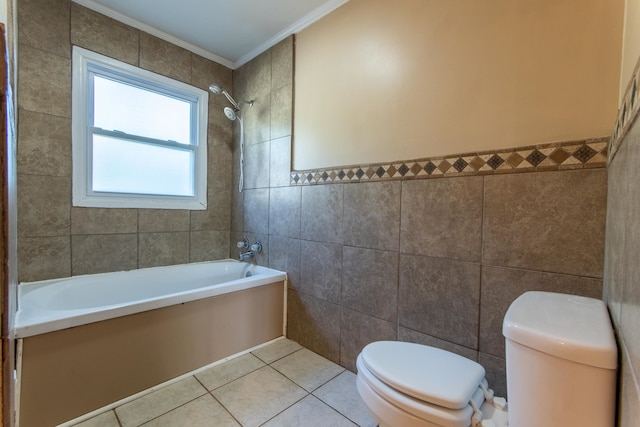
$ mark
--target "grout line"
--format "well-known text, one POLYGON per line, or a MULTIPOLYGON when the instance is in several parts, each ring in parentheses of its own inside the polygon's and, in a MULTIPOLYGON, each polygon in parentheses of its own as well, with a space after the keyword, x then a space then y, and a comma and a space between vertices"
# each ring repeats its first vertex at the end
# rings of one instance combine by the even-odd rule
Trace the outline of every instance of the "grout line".
MULTIPOLYGON (((210 390, 206 387, 205 388, 209 393, 213 393, 213 392, 222 388, 232 383, 253 373, 259 370, 264 368, 269 365, 263 362, 263 365, 257 368, 243 374, 239 376, 238 377, 210 390)), ((194 374, 194 378, 195 376, 197 374, 194 374)))
MULTIPOLYGON (((265 365, 270 366, 274 363, 294 354, 306 348, 302 346, 300 346, 302 347, 291 352, 276 359, 271 362, 267 362, 262 359, 258 356, 252 353, 255 357, 262 361, 265 365)), ((275 368, 277 372, 277 370, 275 367, 274 370, 275 368)))
POLYGON ((480 263, 485 267, 489 267, 505 269, 513 270, 526 271, 536 273, 550 274, 564 276, 581 278, 599 280, 603 281, 605 277, 601 276, 594 276, 578 274, 561 272, 554 271, 548 270, 542 270, 524 267, 516 266, 510 266, 488 263, 480 263))
POLYGON ((114 409, 110 410, 113 412, 117 422, 120 427, 123 427, 123 425, 117 413, 114 407, 114 409))
POLYGON ((397 264, 396 273, 396 305, 395 309, 396 315, 396 341, 400 341, 400 284, 401 276, 400 278, 401 270, 400 264, 402 241, 402 209, 404 193, 404 189, 405 185, 403 181, 400 184, 400 199, 398 217, 398 246, 396 254, 396 260, 397 264))
POLYGON ((191 376, 205 389, 207 393, 208 393, 212 392, 199 380, 195 374, 191 376))
MULTIPOLYGON (((69 253, 69 276, 72 277, 73 275, 73 269, 74 265, 73 260, 73 234, 70 233, 68 237, 69 253)), ((71 225, 70 228, 71 230, 71 225)))
MULTIPOLYGON (((270 418, 269 418, 259 425, 259 426, 263 426, 269 422, 297 404, 310 395, 311 394, 304 389, 305 388, 299 387, 306 392, 306 395, 302 397, 288 406, 283 409, 279 412, 275 414, 270 418)), ((242 424, 240 425, 244 427, 242 424)))
POLYGON ((342 208, 340 222, 340 235, 341 239, 340 243, 341 249, 341 254, 340 267, 341 271, 340 282, 340 294, 339 303, 335 305, 339 306, 339 318, 338 351, 337 349, 338 357, 338 363, 339 365, 343 358, 342 350, 344 309, 342 301, 343 285, 343 281, 342 274, 344 270, 343 261, 344 263, 344 231, 345 209, 345 197, 344 186, 339 187, 342 201, 342 208))
MULTIPOLYGON (((403 325, 404 328, 409 330, 429 337, 434 338, 440 341, 448 343, 457 347, 459 347, 472 351, 479 353, 480 353, 480 350, 471 348, 461 344, 454 342, 450 340, 441 338, 424 332, 410 327, 404 326, 403 325)), ((485 354, 499 358, 499 356, 496 356, 486 352, 482 352, 485 354)), ((455 353, 454 351, 450 351, 450 352, 455 353)), ((434 345, 430 345, 434 347, 436 346, 434 345)))
MULTIPOLYGON (((339 376, 348 371, 347 369, 337 364, 336 365, 343 369, 341 371, 323 383, 317 387, 312 391, 309 392, 309 394, 315 395, 314 393, 318 390, 326 385, 330 382, 337 378, 339 376)), ((336 364, 333 362, 332 362, 332 363, 336 364)))
MULTIPOLYGON (((242 426, 242 424, 231 412, 224 404, 217 399, 213 393, 213 391, 217 389, 217 388, 213 390, 209 390, 194 374, 194 378, 205 388, 206 392, 203 396, 208 394, 210 396, 214 399, 214 401, 218 403, 238 424, 242 426)), ((234 381, 230 381, 231 382, 224 384, 223 386, 217 387, 219 388, 232 382, 234 381)), ((243 377, 247 375, 248 374, 246 374, 241 377, 238 378, 238 379, 243 377)))
POLYGON ((231 412, 228 408, 213 395, 213 391, 208 391, 208 393, 214 400, 216 402, 235 420, 238 424, 238 425, 243 426, 243 425, 231 412))
POLYGON ((486 195, 486 176, 483 176, 482 181, 482 203, 481 205, 482 209, 480 229, 480 253, 479 259, 480 263, 479 265, 480 269, 479 273, 478 302, 477 325, 476 345, 477 359, 479 358, 481 336, 482 302, 483 276, 484 266, 483 262, 484 256, 484 235, 485 227, 486 195))
MULTIPOLYGON (((206 390, 205 391, 204 393, 190 400, 180 404, 163 413, 145 421, 141 424, 138 426, 143 426, 151 422, 167 415, 172 412, 189 404, 195 401, 208 394, 209 394, 209 391, 205 388, 207 387, 202 387, 206 390)), ((115 413, 115 409, 114 407, 114 411, 115 413)))
MULTIPOLYGON (((271 366, 271 364, 288 356, 288 355, 269 363, 268 365, 278 373, 293 383, 304 391, 307 394, 301 398, 267 420, 261 425, 264 425, 308 397, 311 396, 330 408, 337 413, 342 417, 347 419, 351 421, 348 417, 341 413, 335 408, 315 395, 314 392, 327 384, 339 376, 347 370, 343 368, 343 370, 329 379, 324 382, 313 390, 314 391, 309 391, 295 381, 284 373, 271 366)), ((303 347, 289 354, 292 355, 307 348, 303 347)), ((341 365, 335 364, 339 367, 341 365)))

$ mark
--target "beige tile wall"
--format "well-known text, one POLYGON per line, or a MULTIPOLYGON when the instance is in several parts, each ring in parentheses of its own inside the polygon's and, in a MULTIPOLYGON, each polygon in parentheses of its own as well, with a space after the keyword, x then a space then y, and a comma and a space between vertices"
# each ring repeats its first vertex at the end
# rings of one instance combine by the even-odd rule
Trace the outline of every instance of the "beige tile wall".
POLYGON ((246 191, 233 193, 232 238, 261 239, 266 249, 257 262, 289 272, 288 335, 305 346, 354 371, 356 355, 367 342, 383 339, 415 341, 444 348, 481 362, 487 369, 490 381, 501 395, 506 390, 502 319, 510 303, 526 290, 544 290, 573 293, 601 298, 607 176, 604 168, 431 179, 293 186, 281 177, 289 171, 291 155, 291 112, 283 98, 290 94, 293 46, 290 38, 234 72, 234 93, 241 98, 257 98, 255 107, 244 110, 247 120, 246 191))
POLYGON ((232 141, 232 125, 221 113, 225 98, 210 96, 209 131, 209 211, 195 212, 71 208, 70 203, 70 52, 72 43, 183 80, 205 89, 214 81, 231 88, 232 76, 228 69, 65 0, 20 0, 19 122, 19 256, 21 281, 225 257, 229 255, 228 244, 244 237, 264 242, 265 249, 256 262, 289 272, 289 335, 304 345, 351 369, 361 346, 375 339, 397 339, 429 343, 483 362, 496 389, 504 394, 504 356, 499 324, 509 303, 528 288, 601 296, 606 172, 601 169, 408 181, 290 187, 293 74, 293 40, 289 38, 233 73, 234 97, 255 100, 254 106, 244 108, 246 139, 246 190, 237 193, 238 165, 237 141, 232 141), (451 321, 453 312, 460 313, 459 320, 451 321))
POLYGON ((636 426, 640 417, 640 335, 637 330, 640 323, 640 267, 638 262, 640 227, 640 177, 638 170, 640 163, 640 122, 637 117, 609 166, 609 194, 607 218, 606 252, 605 259, 605 295, 617 333, 620 355, 621 367, 619 389, 619 426, 624 427, 636 426))
POLYGON ((19 48, 18 71, 18 165, 19 281, 30 281, 75 275, 226 258, 229 250, 232 169, 232 127, 221 112, 225 99, 210 95, 208 138, 208 207, 207 211, 75 208, 71 204, 71 47, 76 45, 190 84, 206 90, 213 81, 225 87, 232 87, 231 70, 188 51, 66 0, 19 0, 18 5, 18 36, 19 48))

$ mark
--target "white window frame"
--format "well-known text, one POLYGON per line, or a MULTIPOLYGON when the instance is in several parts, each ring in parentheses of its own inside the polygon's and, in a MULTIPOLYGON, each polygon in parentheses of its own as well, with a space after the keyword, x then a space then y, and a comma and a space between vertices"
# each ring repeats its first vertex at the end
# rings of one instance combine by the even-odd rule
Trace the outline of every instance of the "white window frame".
MULTIPOLYGON (((203 90, 167 77, 159 75, 76 46, 73 48, 72 99, 72 144, 73 166, 72 176, 73 198, 73 206, 113 208, 146 208, 202 210, 207 209, 207 143, 208 93, 203 90), (92 173, 92 137, 96 129, 93 125, 93 104, 93 95, 90 90, 90 70, 101 69, 110 74, 120 76, 145 88, 153 88, 181 99, 193 101, 192 108, 191 140, 189 145, 179 144, 180 148, 187 148, 194 152, 194 196, 159 195, 101 192, 93 192, 90 185, 92 173)), ((160 146, 175 147, 176 143, 155 140, 153 144, 160 146)))

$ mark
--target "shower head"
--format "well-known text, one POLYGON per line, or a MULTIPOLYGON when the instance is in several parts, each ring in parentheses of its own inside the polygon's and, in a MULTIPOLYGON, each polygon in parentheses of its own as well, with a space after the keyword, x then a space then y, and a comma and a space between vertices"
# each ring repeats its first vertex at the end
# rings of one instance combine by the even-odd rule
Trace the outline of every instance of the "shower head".
POLYGON ((209 87, 209 89, 212 93, 217 94, 222 94, 223 90, 221 87, 215 84, 211 84, 209 87))
POLYGON ((235 100, 227 91, 227 90, 215 84, 210 84, 209 89, 212 93, 217 94, 223 94, 228 100, 235 108, 237 110, 241 109, 240 108, 239 104, 235 100))
POLYGON ((224 109, 224 113, 227 118, 232 121, 235 121, 238 117, 237 112, 233 109, 229 107, 225 107, 224 109))

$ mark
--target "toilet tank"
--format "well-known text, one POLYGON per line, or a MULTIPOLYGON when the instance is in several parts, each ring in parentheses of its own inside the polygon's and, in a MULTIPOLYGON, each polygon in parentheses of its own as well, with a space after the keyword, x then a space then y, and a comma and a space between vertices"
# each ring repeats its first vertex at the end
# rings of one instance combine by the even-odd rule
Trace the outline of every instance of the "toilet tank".
POLYGON ((516 427, 613 427, 615 420, 617 349, 613 331, 606 306, 601 300, 571 295, 546 292, 526 292, 514 301, 505 315, 502 329, 506 342, 507 385, 509 405, 509 425, 516 427))

